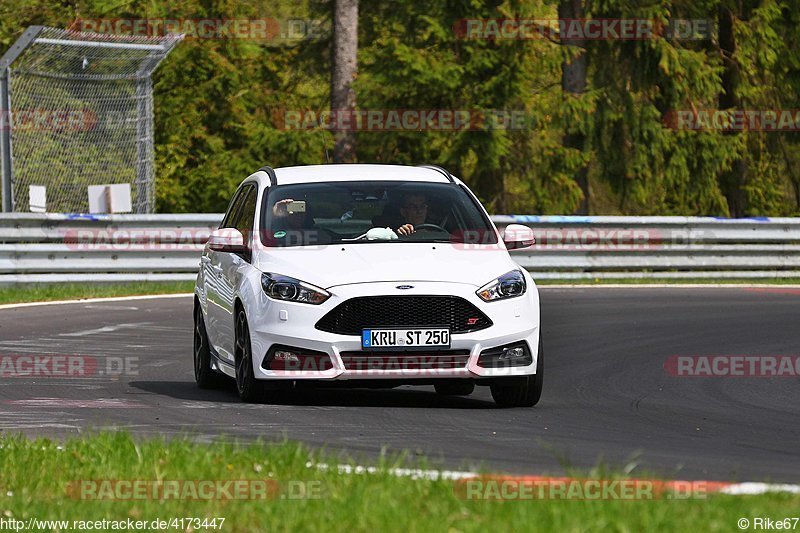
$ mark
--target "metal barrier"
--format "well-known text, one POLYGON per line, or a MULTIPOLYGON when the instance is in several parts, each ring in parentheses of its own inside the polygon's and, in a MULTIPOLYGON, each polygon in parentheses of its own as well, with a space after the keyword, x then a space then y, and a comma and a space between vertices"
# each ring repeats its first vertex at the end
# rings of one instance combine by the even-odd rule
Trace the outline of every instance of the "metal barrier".
POLYGON ((0 215, 0 285, 60 282, 96 282, 175 281, 194 279, 199 265, 199 256, 211 231, 217 227, 223 216, 219 214, 158 215, 83 215, 11 213, 0 215))
MULTIPOLYGON (((514 259, 539 279, 619 278, 765 278, 800 277, 800 218, 717 219, 708 217, 636 217, 496 216, 492 218, 500 229, 511 223, 521 223, 533 228, 538 240, 533 247, 511 252, 514 259)), ((102 282, 190 280, 197 274, 200 253, 208 236, 223 217, 219 214, 154 215, 77 215, 13 213, 0 216, 0 284, 63 282, 102 282)))

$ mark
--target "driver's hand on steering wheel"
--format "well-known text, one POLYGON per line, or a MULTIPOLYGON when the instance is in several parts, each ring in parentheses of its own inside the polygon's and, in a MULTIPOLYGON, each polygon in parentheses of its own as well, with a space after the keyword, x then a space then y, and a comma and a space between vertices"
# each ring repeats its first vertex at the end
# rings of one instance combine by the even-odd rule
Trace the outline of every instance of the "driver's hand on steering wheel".
POLYGON ((413 225, 408 223, 399 227, 397 231, 398 235, 405 236, 409 235, 416 232, 414 231, 416 231, 413 225))

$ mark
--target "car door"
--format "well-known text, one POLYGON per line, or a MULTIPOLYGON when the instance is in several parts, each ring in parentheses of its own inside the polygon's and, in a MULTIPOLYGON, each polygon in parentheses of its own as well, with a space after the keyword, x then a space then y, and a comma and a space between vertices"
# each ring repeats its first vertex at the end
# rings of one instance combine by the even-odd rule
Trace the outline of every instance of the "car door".
POLYGON ((231 225, 242 233, 248 251, 240 254, 217 252, 217 265, 219 269, 219 303, 217 307, 218 319, 218 330, 220 346, 220 352, 230 356, 230 361, 233 361, 234 331, 235 322, 234 307, 236 291, 241 275, 250 265, 250 250, 253 231, 257 199, 257 185, 249 182, 242 187, 242 205, 231 222, 231 225))
MULTIPOLYGON (((207 246, 201 259, 201 266, 203 283, 206 299, 206 328, 209 342, 217 354, 226 360, 233 362, 232 352, 224 344, 225 315, 222 311, 225 304, 225 288, 222 282, 222 270, 220 263, 223 257, 228 254, 224 252, 212 251, 207 246)), ((235 193, 219 228, 233 228, 244 203, 245 192, 244 187, 240 187, 235 193)))

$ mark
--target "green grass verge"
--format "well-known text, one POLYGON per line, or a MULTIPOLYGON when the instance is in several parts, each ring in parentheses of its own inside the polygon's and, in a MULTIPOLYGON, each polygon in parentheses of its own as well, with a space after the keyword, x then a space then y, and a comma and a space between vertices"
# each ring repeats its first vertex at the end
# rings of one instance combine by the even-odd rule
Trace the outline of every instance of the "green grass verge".
MULTIPOLYGON (((203 519, 225 518, 222 531, 490 531, 519 530, 564 531, 736 531, 738 518, 796 516, 800 505, 800 495, 774 494, 746 497, 713 495, 705 499, 679 500, 619 500, 479 501, 462 499, 451 481, 412 480, 382 471, 374 474, 345 474, 307 466, 309 461, 336 464, 336 460, 292 442, 239 445, 226 441, 201 445, 184 439, 162 440, 135 439, 124 433, 103 433, 59 442, 15 436, 0 436, 0 518, 64 520, 146 520, 191 517, 203 519), (269 497, 254 500, 234 499, 136 499, 100 500, 86 497, 103 494, 103 480, 132 481, 224 480, 269 480, 269 497), (300 497, 304 491, 319 497, 300 497)), ((402 457, 380 460, 381 467, 398 465, 402 457)))
POLYGON ((734 278, 730 279, 724 278, 687 278, 683 279, 665 278, 651 278, 643 279, 633 278, 611 279, 599 278, 577 279, 538 279, 534 278, 537 285, 598 285, 621 284, 627 285, 662 284, 672 285, 685 284, 712 284, 716 285, 733 284, 760 284, 783 285, 800 285, 800 278, 734 278))
POLYGON ((117 284, 67 283, 42 284, 6 287, 0 288, 0 304, 27 302, 108 297, 115 297, 137 295, 160 294, 189 293, 193 292, 194 281, 184 281, 180 282, 144 282, 117 284))

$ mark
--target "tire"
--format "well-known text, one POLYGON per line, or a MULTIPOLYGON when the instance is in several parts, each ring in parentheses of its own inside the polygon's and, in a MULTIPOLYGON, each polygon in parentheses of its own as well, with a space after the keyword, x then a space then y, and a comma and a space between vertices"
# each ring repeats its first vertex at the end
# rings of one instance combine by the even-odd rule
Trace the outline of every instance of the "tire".
POLYGON ((434 385, 436 391, 439 395, 448 396, 466 396, 470 394, 474 391, 475 385, 473 381, 465 379, 461 380, 443 381, 434 385))
POLYGON ((507 382, 500 382, 490 386, 491 393, 496 404, 500 407, 531 407, 537 404, 541 397, 543 382, 543 353, 541 336, 540 332, 536 370, 536 374, 520 378, 512 378, 507 382))
POLYGON ((242 402, 253 403, 259 403, 265 400, 265 384, 254 377, 251 340, 249 333, 249 328, 245 312, 240 308, 236 314, 235 331, 235 349, 234 347, 236 386, 238 394, 242 402))
POLYGON ((201 307, 198 305, 194 305, 194 336, 193 345, 194 373, 197 386, 202 389, 212 389, 221 386, 224 378, 211 368, 211 356, 209 343, 204 321, 201 307))

